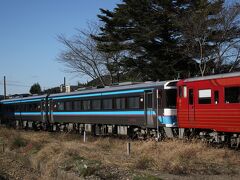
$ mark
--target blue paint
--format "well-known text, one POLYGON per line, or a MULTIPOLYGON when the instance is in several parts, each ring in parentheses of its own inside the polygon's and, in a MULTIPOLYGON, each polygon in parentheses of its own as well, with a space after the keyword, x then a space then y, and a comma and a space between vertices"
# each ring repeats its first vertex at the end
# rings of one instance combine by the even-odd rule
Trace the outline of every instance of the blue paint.
POLYGON ((35 99, 23 100, 19 100, 7 101, 1 102, 4 104, 9 104, 20 103, 33 102, 38 102, 42 100, 43 100, 45 99, 37 98, 39 99, 35 99))
POLYGON ((177 122, 176 116, 159 116, 158 119, 161 124, 171 124, 175 125, 177 122))
POLYGON ((88 111, 84 112, 53 112, 53 115, 144 115, 144 111, 109 111, 105 112, 99 111, 100 112, 96 111, 88 111))
MULTIPOLYGON (((72 115, 114 115, 143 115, 141 116, 145 115, 145 111, 141 110, 143 111, 94 111, 76 112, 53 112, 53 115, 57 115, 55 116, 62 115, 67 115, 65 116, 72 115)), ((176 125, 177 123, 177 121, 176 116, 158 116, 158 119, 161 124, 169 124, 176 125)), ((31 115, 35 116, 43 114, 40 112, 16 112, 14 113, 17 117, 17 115, 31 115)), ((155 115, 157 114, 153 111, 152 111, 151 115, 155 115)), ((45 114, 45 113, 46 112, 42 113, 45 114)), ((151 112, 146 112, 149 113, 151 112)))
MULTIPOLYGON (((118 91, 110 92, 96 93, 90 94, 74 95, 69 95, 57 97, 56 97, 49 98, 54 100, 67 99, 77 98, 90 97, 98 96, 115 95, 123 94, 136 93, 142 93, 147 90, 153 90, 151 89, 139 89, 135 90, 128 90, 118 91)), ((36 99, 20 100, 13 100, 2 102, 4 104, 23 103, 32 102, 38 102, 46 99, 44 98, 38 98, 36 99)))
MULTIPOLYGON (((22 113, 18 112, 16 112, 13 114, 17 116, 18 114, 18 116, 21 115, 41 115, 41 112, 20 112, 22 113)), ((44 114, 45 114, 45 113, 44 112, 44 114)))
POLYGON ((151 89, 139 89, 135 90, 129 90, 117 91, 111 92, 95 93, 91 94, 75 95, 71 96, 71 95, 56 97, 51 98, 54 100, 65 99, 77 98, 88 97, 100 96, 113 95, 125 94, 134 93, 142 93, 147 90, 153 90, 151 89))
MULTIPOLYGON (((144 111, 109 111, 105 112, 99 111, 100 112, 96 111, 88 111, 84 112, 53 112, 53 115, 144 115, 144 111)), ((13 114, 18 115, 41 115, 41 112, 16 112, 13 114)))
POLYGON ((153 90, 151 89, 140 89, 136 90, 126 90, 122 91, 108 92, 102 93, 102 95, 115 95, 122 94, 135 93, 139 93, 143 92, 147 90, 153 90))
POLYGON ((101 96, 101 93, 95 93, 93 94, 88 94, 80 95, 68 96, 54 97, 51 99, 55 100, 64 99, 75 98, 90 97, 97 96, 101 96))

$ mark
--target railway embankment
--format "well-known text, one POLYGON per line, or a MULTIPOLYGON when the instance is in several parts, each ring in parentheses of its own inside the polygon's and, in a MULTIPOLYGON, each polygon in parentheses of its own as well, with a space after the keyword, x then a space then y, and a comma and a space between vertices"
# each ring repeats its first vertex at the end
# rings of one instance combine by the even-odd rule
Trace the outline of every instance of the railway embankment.
POLYGON ((215 148, 202 142, 196 141, 167 140, 162 142, 148 141, 131 141, 124 139, 105 137, 87 137, 87 142, 83 142, 83 137, 78 134, 64 133, 51 133, 39 131, 38 132, 9 129, 4 127, 0 127, 0 179, 96 179, 194 179, 238 179, 240 175, 240 152, 231 150, 226 148, 215 148), (131 145, 130 156, 127 151, 127 144, 129 141, 131 145))

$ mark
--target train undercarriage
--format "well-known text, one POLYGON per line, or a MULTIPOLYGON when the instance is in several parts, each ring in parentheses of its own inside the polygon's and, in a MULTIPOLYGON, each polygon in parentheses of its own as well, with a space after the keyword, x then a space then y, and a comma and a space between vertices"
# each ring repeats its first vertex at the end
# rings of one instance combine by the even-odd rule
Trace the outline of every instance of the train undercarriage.
POLYGON ((69 123, 42 123, 31 121, 23 121, 17 120, 15 121, 7 121, 12 123, 7 123, 1 122, 8 126, 13 127, 17 129, 32 130, 36 131, 41 130, 53 132, 70 132, 79 134, 83 135, 85 131, 88 135, 95 136, 115 136, 128 138, 135 139, 142 139, 140 140, 153 139, 159 141, 163 140, 167 138, 170 139, 174 138, 191 140, 196 139, 200 140, 218 147, 227 147, 238 150, 240 149, 240 133, 232 133, 218 132, 210 130, 202 129, 192 129, 176 128, 159 127, 159 129, 133 126, 110 125, 96 124, 91 124, 69 123))

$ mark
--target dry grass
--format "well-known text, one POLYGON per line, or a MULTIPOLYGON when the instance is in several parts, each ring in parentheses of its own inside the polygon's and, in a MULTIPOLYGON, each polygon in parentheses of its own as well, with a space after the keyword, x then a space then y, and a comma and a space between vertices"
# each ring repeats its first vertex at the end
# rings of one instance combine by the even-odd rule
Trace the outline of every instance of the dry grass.
POLYGON ((153 165, 152 169, 159 170, 175 174, 219 174, 226 173, 230 174, 235 173, 236 168, 229 168, 232 167, 240 167, 240 163, 239 152, 234 152, 227 149, 217 149, 210 147, 200 142, 184 142, 179 140, 168 141, 159 143, 151 141, 144 143, 136 143, 135 151, 139 151, 135 154, 139 157, 147 157, 153 159, 152 163, 153 165))
POLYGON ((48 179, 51 177, 57 177, 61 179, 58 174, 59 169, 60 169, 68 173, 73 173, 77 176, 89 176, 94 175, 103 178, 119 177, 115 174, 121 172, 149 171, 156 172, 161 172, 173 174, 208 174, 212 175, 223 174, 227 174, 232 175, 237 174, 240 167, 240 159, 239 152, 228 150, 230 149, 217 149, 200 142, 184 142, 180 140, 169 140, 164 142, 146 141, 131 141, 131 155, 127 156, 127 140, 108 138, 97 138, 89 137, 88 142, 83 143, 81 135, 63 134, 58 134, 42 132, 30 132, 11 130, 4 128, 0 128, 0 137, 7 139, 9 146, 14 138, 12 137, 20 136, 33 146, 25 152, 28 156, 33 167, 41 172, 42 178, 48 179), (111 172, 108 168, 112 168, 111 172), (114 170, 119 171, 115 173, 114 170))

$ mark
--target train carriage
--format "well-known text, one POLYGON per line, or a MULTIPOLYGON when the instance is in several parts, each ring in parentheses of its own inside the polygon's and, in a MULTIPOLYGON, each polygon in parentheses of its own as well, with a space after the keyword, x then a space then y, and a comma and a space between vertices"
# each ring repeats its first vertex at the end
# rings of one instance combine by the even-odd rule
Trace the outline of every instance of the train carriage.
POLYGON ((206 135, 214 134, 215 137, 221 137, 223 141, 225 137, 239 137, 240 129, 240 72, 235 72, 237 73, 232 73, 192 78, 181 80, 178 83, 177 113, 178 123, 179 128, 192 129, 196 131, 201 134, 206 135))
POLYGON ((68 93, 64 93, 27 97, 28 98, 10 99, 2 101, 1 102, 6 109, 5 112, 9 111, 11 112, 11 116, 4 118, 11 122, 23 122, 24 126, 28 126, 28 122, 48 125, 52 126, 55 125, 72 123, 79 124, 107 125, 126 126, 131 128, 134 127, 154 129, 161 126, 168 127, 176 127, 176 94, 177 90, 176 86, 177 80, 171 81, 138 83, 126 83, 119 85, 98 89, 96 88, 68 93))
POLYGON ((52 123, 71 122, 89 124, 102 124, 115 125, 136 126, 141 127, 156 128, 157 124, 157 117, 158 115, 159 124, 163 125, 172 126, 176 125, 176 103, 174 97, 176 97, 176 81, 155 82, 132 84, 121 86, 111 87, 99 89, 87 90, 72 93, 58 94, 53 94, 48 97, 51 109, 50 112, 50 120, 52 123), (157 92, 161 100, 157 106, 157 92), (163 116, 164 110, 167 111, 165 116, 163 116))
POLYGON ((1 101, 1 103, 4 109, 3 110, 5 115, 4 119, 6 124, 14 124, 14 126, 16 122, 25 124, 29 122, 34 123, 43 123, 47 120, 46 116, 45 107, 46 95, 41 95, 43 96, 37 96, 20 98, 10 99, 5 100, 1 101))

